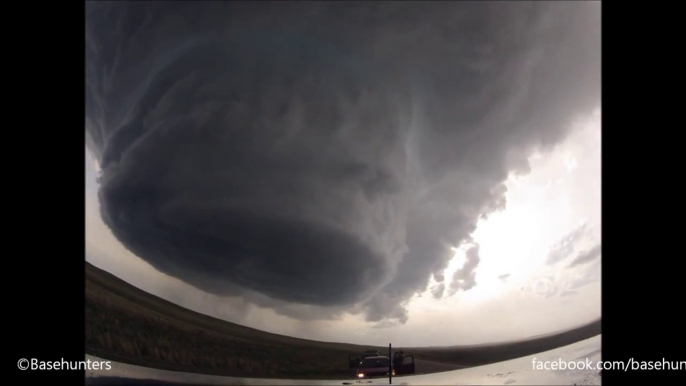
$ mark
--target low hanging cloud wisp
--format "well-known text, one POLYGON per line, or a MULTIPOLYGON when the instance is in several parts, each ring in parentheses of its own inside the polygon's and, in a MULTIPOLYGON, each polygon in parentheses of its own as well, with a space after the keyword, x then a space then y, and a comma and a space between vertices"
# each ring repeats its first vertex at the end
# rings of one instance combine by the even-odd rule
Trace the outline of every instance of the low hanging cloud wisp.
POLYGON ((407 300, 427 287, 430 277, 442 273, 453 255, 451 248, 467 240, 480 216, 505 207, 503 182, 510 171, 527 171, 530 150, 554 145, 566 135, 569 122, 600 104, 600 6, 591 2, 565 3, 364 2, 360 3, 176 2, 87 3, 86 135, 89 149, 97 156, 101 171, 99 198, 103 220, 125 246, 159 270, 213 294, 242 296, 251 301, 303 319, 344 312, 363 313, 368 321, 408 321, 407 300))
POLYGON ((455 272, 452 279, 449 291, 448 296, 452 296, 459 290, 467 291, 476 286, 477 285, 476 278, 476 274, 475 270, 480 261, 479 252, 479 245, 474 245, 466 253, 466 260, 462 267, 455 272))
POLYGON ((599 244, 593 247, 589 250, 580 252, 575 259, 569 264, 569 268, 590 262, 596 259, 601 256, 601 245, 599 244))

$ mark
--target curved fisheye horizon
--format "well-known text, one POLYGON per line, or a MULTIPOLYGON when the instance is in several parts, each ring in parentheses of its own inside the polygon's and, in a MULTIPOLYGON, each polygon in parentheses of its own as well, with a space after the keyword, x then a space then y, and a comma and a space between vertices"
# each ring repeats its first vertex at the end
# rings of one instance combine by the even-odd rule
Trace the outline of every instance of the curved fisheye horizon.
POLYGON ((145 367, 242 377, 335 379, 353 370, 357 376, 426 374, 511 360, 598 336, 601 317, 601 204, 600 2, 86 2, 86 114, 85 118, 87 354, 145 367), (383 349, 389 345, 413 350, 394 359, 380 354, 369 363, 389 363, 389 368, 361 367, 364 348, 383 349), (317 355, 307 366, 299 362, 310 351, 317 355))
POLYGON ((588 266, 569 266, 585 250, 592 250, 600 242, 600 109, 595 109, 586 119, 577 121, 564 141, 548 152, 533 152, 529 157, 532 170, 523 174, 512 173, 507 180, 506 207, 479 222, 472 236, 472 243, 458 248, 452 247, 454 255, 443 272, 445 279, 440 283, 431 277, 425 290, 415 294, 408 303, 410 317, 432 319, 442 325, 461 319, 465 336, 446 341, 445 331, 422 342, 422 333, 407 331, 414 339, 401 338, 404 333, 386 334, 379 331, 415 326, 425 331, 431 330, 426 321, 420 324, 408 319, 407 327, 396 323, 368 322, 353 315, 345 315, 331 321, 312 319, 306 314, 304 322, 292 315, 229 298, 216 297, 157 271, 119 243, 99 217, 99 205, 96 198, 100 169, 94 156, 86 148, 87 202, 87 261, 150 293, 189 309, 217 318, 270 332, 302 338, 346 343, 383 345, 390 337, 404 345, 468 345, 513 341, 572 328, 600 318, 600 288, 599 255, 591 259, 588 266), (472 273, 464 269, 468 251, 478 244, 481 258, 473 270, 474 287, 450 295, 453 280, 461 282, 472 273), (474 332, 482 329, 480 321, 486 318, 490 321, 499 316, 507 316, 508 325, 490 327, 475 337, 474 332), (571 307, 579 296, 579 288, 591 295, 581 310, 571 307), (527 314, 529 320, 518 324, 508 317, 527 314), (521 306, 529 302, 536 313, 521 312, 521 306), (561 253, 566 253, 567 265, 555 263, 561 253), (460 318, 460 309, 469 310, 468 318, 460 318), (477 304, 483 304, 484 316, 479 317, 477 304), (546 317, 552 314, 558 317, 546 324, 546 317), (547 233, 541 230, 549 224, 555 224, 547 233), (517 307, 507 306, 507 302, 518 301, 517 307), (524 322, 535 327, 526 329, 524 322), (493 309, 490 316, 485 309, 493 309))

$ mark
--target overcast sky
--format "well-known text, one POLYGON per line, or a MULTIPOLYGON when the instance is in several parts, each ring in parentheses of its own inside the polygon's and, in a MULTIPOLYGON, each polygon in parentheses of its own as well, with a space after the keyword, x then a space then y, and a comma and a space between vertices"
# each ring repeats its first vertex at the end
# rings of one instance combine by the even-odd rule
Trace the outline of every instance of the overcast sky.
POLYGON ((86 100, 87 260, 140 288, 196 311, 269 331, 323 340, 402 345, 471 344, 521 338, 567 328, 600 317, 600 3, 584 2, 435 2, 207 3, 117 2, 87 4, 87 96, 86 100))

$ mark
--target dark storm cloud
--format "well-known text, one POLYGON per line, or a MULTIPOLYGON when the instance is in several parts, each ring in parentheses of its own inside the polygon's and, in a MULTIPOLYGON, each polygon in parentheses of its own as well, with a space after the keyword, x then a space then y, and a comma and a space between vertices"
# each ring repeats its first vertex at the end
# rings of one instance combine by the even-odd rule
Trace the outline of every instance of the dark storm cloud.
MULTIPOLYGON (((552 146, 565 136, 570 120, 595 108, 599 101, 599 5, 591 2, 474 3, 464 2, 277 2, 91 2, 87 4, 86 132, 88 145, 100 162, 102 171, 99 195, 103 220, 124 245, 159 270, 216 295, 243 295, 258 303, 301 317, 347 311, 364 313, 368 321, 407 321, 406 303, 414 293, 425 290, 432 274, 437 280, 454 254, 451 249, 468 240, 480 217, 505 207, 503 182, 511 171, 527 172, 529 151, 552 146)), ((453 290, 468 287, 473 276, 466 274, 453 290)))
POLYGON ((479 252, 479 246, 475 245, 466 252, 466 260, 462 267, 455 272, 453 276, 448 294, 450 296, 454 295, 457 291, 461 290, 466 291, 476 286, 476 281, 475 277, 476 273, 475 270, 480 261, 479 252))
POLYGON ((601 253, 601 245, 597 245, 592 248, 586 251, 580 252, 577 256, 569 265, 569 267, 572 267, 590 262, 600 257, 601 253))
POLYGON ((575 248, 576 242, 583 238, 587 232, 587 224, 583 224, 571 232, 563 237, 550 247, 549 253, 546 262, 549 265, 555 264, 565 259, 572 254, 575 248))

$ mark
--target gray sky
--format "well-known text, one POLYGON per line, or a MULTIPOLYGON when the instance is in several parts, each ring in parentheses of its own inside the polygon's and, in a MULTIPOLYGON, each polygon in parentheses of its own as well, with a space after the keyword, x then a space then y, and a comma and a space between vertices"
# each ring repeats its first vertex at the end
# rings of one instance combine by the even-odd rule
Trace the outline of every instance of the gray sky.
POLYGON ((600 38, 599 3, 509 3, 251 3, 116 3, 87 6, 87 260, 143 289, 197 311, 270 331, 324 340, 407 345, 469 344, 520 338, 569 327, 600 317, 600 38))

